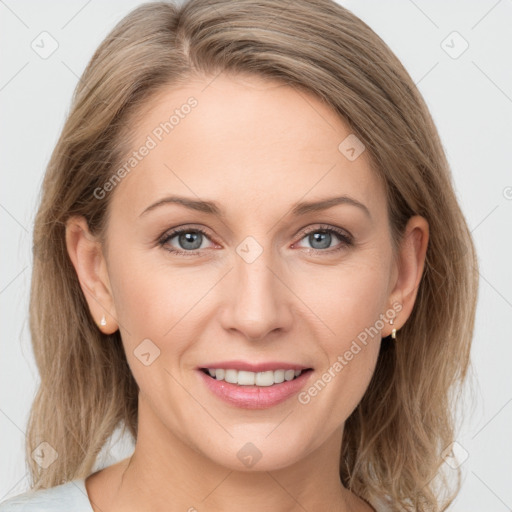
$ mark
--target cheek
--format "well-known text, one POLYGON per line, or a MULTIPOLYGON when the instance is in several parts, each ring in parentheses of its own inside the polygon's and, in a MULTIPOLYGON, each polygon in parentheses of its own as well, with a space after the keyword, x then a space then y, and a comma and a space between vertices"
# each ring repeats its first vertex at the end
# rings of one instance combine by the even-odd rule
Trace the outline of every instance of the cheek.
POLYGON ((111 283, 113 289, 117 316, 125 349, 136 378, 140 377, 139 365, 135 357, 142 350, 141 345, 144 341, 150 350, 159 354, 155 362, 163 365, 174 372, 184 360, 182 356, 190 347, 191 340, 198 339, 206 317, 205 309, 209 297, 208 292, 218 281, 218 276, 214 273, 207 273, 202 269, 172 267, 164 258, 159 258, 157 262, 145 255, 135 251, 131 254, 125 253, 125 257, 114 257, 111 263, 112 274, 111 283))
POLYGON ((201 292, 205 293, 202 284, 205 278, 197 272, 197 276, 190 276, 190 270, 175 268, 171 269, 165 262, 163 258, 156 263, 141 251, 124 252, 125 257, 119 257, 124 251, 119 251, 117 255, 113 255, 111 263, 111 279, 118 318, 128 331, 133 331, 142 334, 147 331, 160 338, 166 334, 179 319, 183 317, 193 304, 199 300, 201 292))
POLYGON ((322 319, 332 332, 323 338, 322 348, 325 353, 327 362, 323 368, 319 369, 317 380, 312 383, 314 389, 306 390, 310 396, 323 394, 326 389, 324 404, 328 404, 331 411, 333 424, 344 421, 357 405, 364 394, 373 374, 380 349, 381 337, 387 307, 388 281, 389 271, 385 261, 381 261, 377 258, 361 258, 357 264, 344 267, 334 274, 328 285, 324 290, 324 297, 328 297, 322 308, 322 319))
MULTIPOLYGON (((324 337, 330 352, 344 350, 347 342, 350 346, 350 341, 369 330, 374 334, 376 322, 387 309, 388 290, 390 270, 386 256, 382 257, 375 251, 368 251, 359 253, 345 262, 341 262, 337 267, 315 269, 306 276, 298 278, 296 289, 298 295, 318 316, 327 329, 324 337)), ((383 328, 380 321, 377 325, 378 332, 383 328)))

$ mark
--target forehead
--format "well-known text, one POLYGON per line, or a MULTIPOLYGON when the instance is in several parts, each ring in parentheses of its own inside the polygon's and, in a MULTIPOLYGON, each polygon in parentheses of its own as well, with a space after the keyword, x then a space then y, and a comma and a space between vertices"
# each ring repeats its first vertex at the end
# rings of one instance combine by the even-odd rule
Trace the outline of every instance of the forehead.
POLYGON ((150 202, 171 194, 184 195, 194 198, 213 198, 225 207, 227 214, 244 215, 245 211, 280 211, 293 203, 336 195, 347 194, 375 208, 384 208, 384 191, 373 171, 366 150, 357 158, 347 158, 346 145, 353 145, 353 135, 348 125, 330 108, 313 95, 284 84, 259 77, 219 75, 208 79, 192 81, 185 86, 164 90, 143 106, 132 127, 134 144, 121 166, 132 160, 123 179, 116 188, 112 201, 140 213, 150 202))

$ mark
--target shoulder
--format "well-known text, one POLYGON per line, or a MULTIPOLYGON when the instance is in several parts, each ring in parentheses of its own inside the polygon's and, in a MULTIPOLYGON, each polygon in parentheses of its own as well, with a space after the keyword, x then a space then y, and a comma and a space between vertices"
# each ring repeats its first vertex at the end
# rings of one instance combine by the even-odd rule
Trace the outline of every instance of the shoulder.
POLYGON ((88 496, 85 485, 85 479, 78 479, 47 489, 31 490, 8 499, 0 503, 0 512, 93 512, 88 496))

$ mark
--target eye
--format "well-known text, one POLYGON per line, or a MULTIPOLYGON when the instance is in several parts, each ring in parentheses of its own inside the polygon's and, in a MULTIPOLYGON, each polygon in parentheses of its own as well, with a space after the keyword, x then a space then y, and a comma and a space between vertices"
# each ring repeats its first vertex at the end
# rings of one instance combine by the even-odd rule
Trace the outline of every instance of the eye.
POLYGON ((322 253, 329 253, 338 251, 353 245, 353 240, 351 236, 339 229, 328 226, 321 226, 302 233, 303 237, 301 240, 307 239, 307 241, 311 244, 310 251, 322 253), (335 239, 337 238, 341 242, 333 249, 330 247, 333 240, 333 234, 335 239))
POLYGON ((159 244, 168 251, 172 253, 188 256, 191 255, 197 255, 199 250, 204 249, 203 240, 208 238, 207 232, 200 228, 183 227, 185 228, 178 228, 165 233, 159 241, 159 244), (178 244, 178 249, 170 243, 176 237, 176 244, 178 244))
MULTIPOLYGON (((201 250, 205 248, 203 242, 210 239, 207 232, 201 228, 195 227, 186 227, 177 228, 167 232, 159 239, 158 244, 166 250, 171 253, 184 256, 194 256, 200 254, 201 250), (173 239, 177 240, 172 244, 173 239)), ((323 225, 307 231, 303 231, 301 240, 307 239, 311 246, 305 248, 314 253, 333 253, 353 245, 353 240, 351 235, 338 228, 323 225), (331 248, 333 237, 341 242, 336 247, 331 248)))

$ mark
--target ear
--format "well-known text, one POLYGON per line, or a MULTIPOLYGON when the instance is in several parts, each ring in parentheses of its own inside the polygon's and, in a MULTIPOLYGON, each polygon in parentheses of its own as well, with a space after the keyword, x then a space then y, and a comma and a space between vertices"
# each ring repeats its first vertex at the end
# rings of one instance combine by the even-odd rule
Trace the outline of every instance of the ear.
POLYGON ((427 220, 421 216, 417 215, 410 218, 406 226, 400 247, 394 274, 396 277, 396 282, 390 296, 391 305, 397 302, 401 304, 402 308, 396 315, 393 325, 386 327, 382 333, 383 337, 388 336, 394 328, 398 331, 406 322, 412 311, 416 298, 424 267, 425 259, 429 237, 429 226, 427 220))
POLYGON ((103 254, 101 243, 90 232, 86 219, 81 216, 73 216, 66 222, 66 242, 67 250, 78 277, 79 282, 89 307, 90 312, 98 327, 104 334, 111 334, 118 330, 118 326, 112 292, 108 276, 106 261, 103 254), (103 316, 105 319, 102 323, 103 316))

